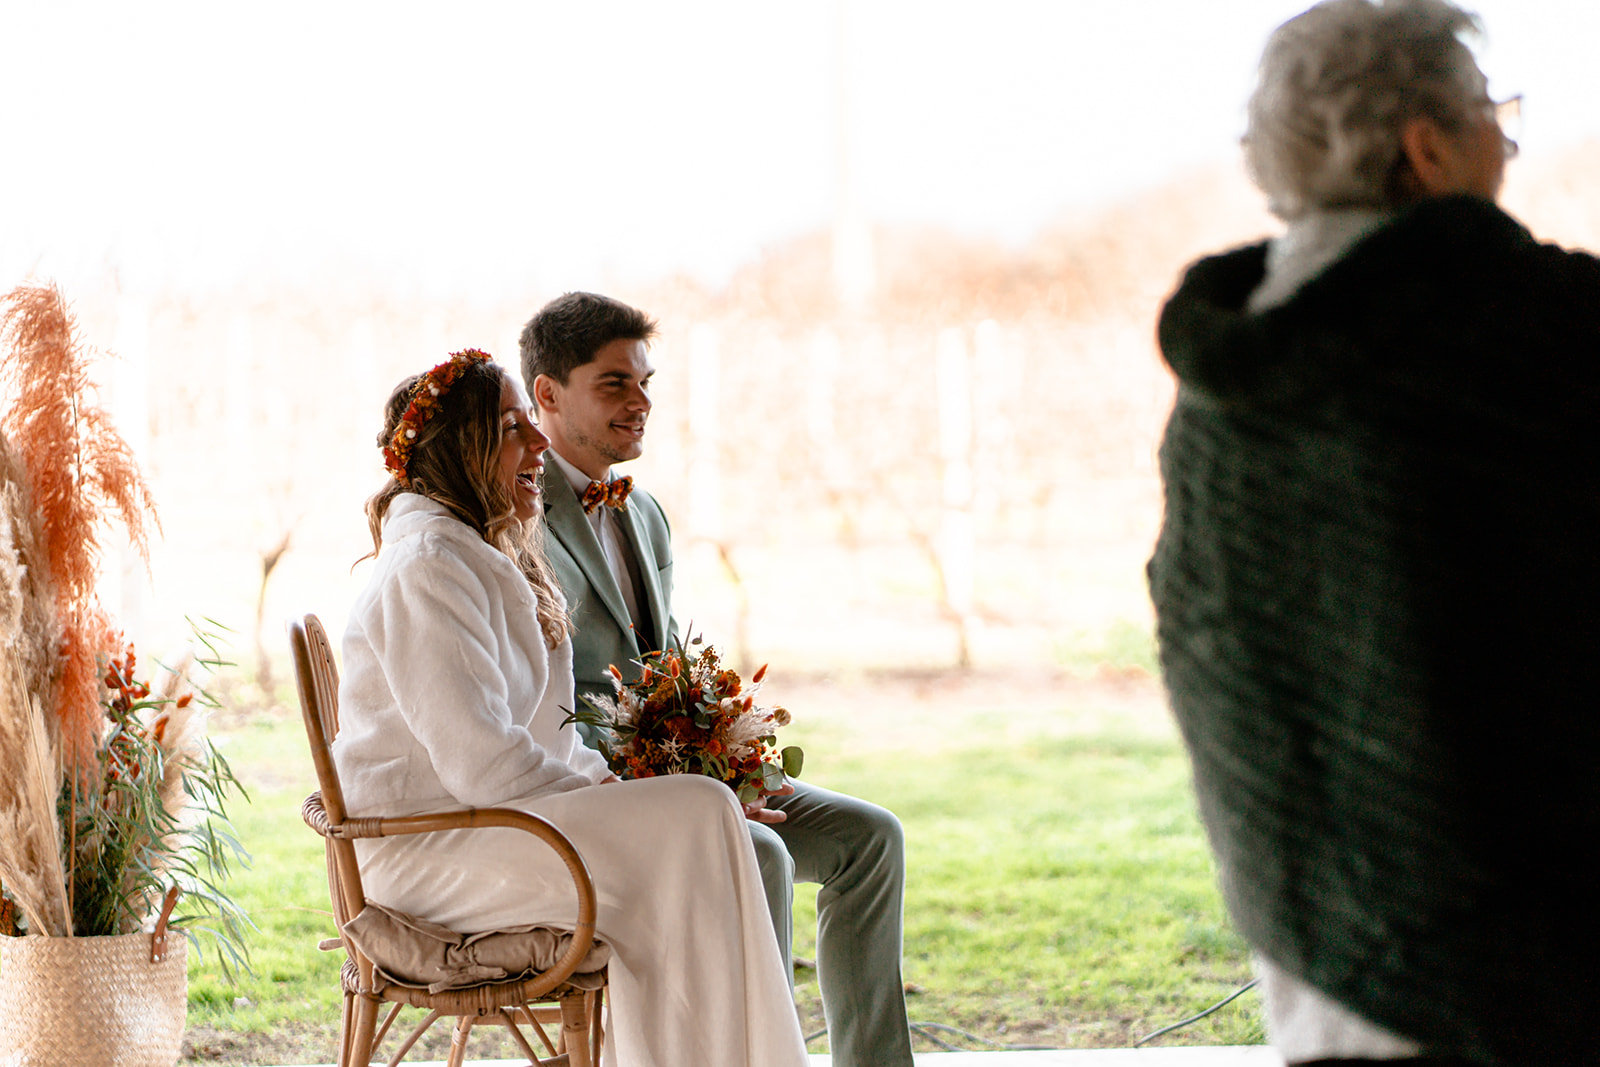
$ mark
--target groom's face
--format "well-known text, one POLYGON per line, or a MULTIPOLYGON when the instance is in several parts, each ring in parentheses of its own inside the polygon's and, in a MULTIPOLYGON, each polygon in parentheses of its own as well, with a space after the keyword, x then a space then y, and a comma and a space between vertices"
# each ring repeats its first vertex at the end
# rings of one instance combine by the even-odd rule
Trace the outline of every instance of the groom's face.
POLYGON ((556 451, 593 479, 602 477, 610 466, 642 455, 645 428, 652 404, 648 392, 653 372, 643 340, 616 340, 600 347, 592 361, 574 369, 564 385, 542 375, 535 381, 536 400, 540 408, 541 426, 556 451))

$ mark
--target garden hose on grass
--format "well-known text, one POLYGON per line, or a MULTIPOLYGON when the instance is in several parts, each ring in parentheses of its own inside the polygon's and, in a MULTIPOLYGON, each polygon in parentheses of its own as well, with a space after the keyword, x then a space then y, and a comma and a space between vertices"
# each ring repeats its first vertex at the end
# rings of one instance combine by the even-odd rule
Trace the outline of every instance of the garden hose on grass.
MULTIPOLYGON (((913 1035, 921 1036, 944 1051, 957 1052, 973 1051, 947 1042, 936 1036, 930 1031, 939 1031, 957 1035, 965 1039, 1002 1051, 1052 1051, 1055 1046, 1035 1045, 1005 1044, 944 1024, 925 1022, 909 1021, 909 1027, 913 1035)), ((804 1040, 808 1044, 812 1041, 827 1034, 828 1030, 824 1028, 806 1036, 804 1040)))
POLYGON ((1151 1033, 1142 1038, 1131 1047, 1137 1048, 1156 1038, 1184 1027, 1207 1017, 1256 986, 1260 979, 1252 979, 1224 999, 1199 1013, 1151 1033))
MULTIPOLYGON (((931 1031, 937 1031, 957 1035, 965 1039, 1002 1051, 1052 1051, 1056 1046, 1004 1044, 945 1024, 912 1021, 908 1024, 913 1034, 919 1035, 945 1051, 955 1052, 972 1051, 944 1041, 931 1031)), ((1157 1030, 1141 1038, 1130 1047, 1137 1048, 1157 1038, 1197 1022, 1213 1014, 1256 986, 1260 979, 1251 979, 1237 990, 1199 1013, 1157 1030)), ((828 1031, 824 1028, 804 1037, 806 1044, 826 1035, 828 1031)))

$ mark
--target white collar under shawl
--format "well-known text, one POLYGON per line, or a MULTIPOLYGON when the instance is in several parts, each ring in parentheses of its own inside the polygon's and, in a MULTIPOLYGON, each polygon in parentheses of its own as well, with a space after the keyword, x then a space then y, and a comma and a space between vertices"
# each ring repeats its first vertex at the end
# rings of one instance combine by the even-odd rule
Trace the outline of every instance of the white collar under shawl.
POLYGON ((1303 285, 1336 261, 1352 246, 1393 219, 1393 212, 1376 209, 1350 208, 1312 213, 1290 223, 1285 233, 1269 242, 1266 260, 1266 276, 1248 299, 1248 311, 1257 312, 1285 303, 1303 285))

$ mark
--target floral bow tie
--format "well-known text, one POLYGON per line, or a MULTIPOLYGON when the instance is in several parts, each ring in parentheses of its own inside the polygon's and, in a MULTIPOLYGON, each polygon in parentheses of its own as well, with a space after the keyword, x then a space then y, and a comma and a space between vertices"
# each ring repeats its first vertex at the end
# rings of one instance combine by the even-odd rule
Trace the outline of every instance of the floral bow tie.
POLYGON ((591 481, 582 496, 582 503, 585 514, 589 514, 602 505, 617 509, 625 509, 626 500, 631 491, 633 482, 631 476, 621 476, 607 482, 591 481))

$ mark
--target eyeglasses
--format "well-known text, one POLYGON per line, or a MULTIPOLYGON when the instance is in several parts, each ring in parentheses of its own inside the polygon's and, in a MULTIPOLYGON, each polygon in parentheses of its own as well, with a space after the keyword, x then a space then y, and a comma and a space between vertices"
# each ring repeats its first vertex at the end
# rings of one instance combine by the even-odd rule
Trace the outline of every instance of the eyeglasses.
POLYGON ((1500 131, 1503 139, 1503 148, 1506 159, 1514 158, 1518 154, 1522 120, 1521 110, 1522 94, 1518 93, 1502 101, 1487 100, 1485 108, 1486 114, 1493 120, 1500 131))

